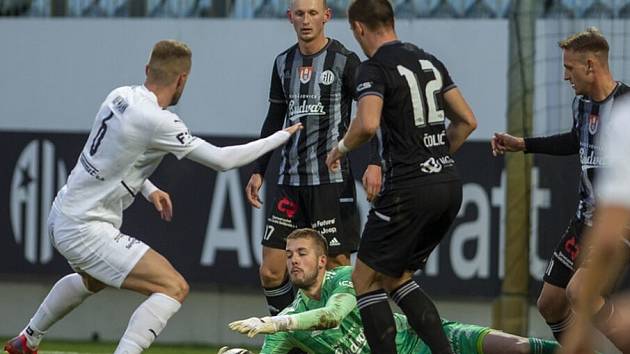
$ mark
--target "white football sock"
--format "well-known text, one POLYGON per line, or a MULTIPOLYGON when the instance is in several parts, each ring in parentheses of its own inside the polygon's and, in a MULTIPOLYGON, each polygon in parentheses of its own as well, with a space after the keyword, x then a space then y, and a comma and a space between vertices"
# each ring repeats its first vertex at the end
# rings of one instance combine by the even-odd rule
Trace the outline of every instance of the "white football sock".
POLYGON ((77 273, 73 273, 62 278, 54 285, 36 312, 31 319, 28 326, 20 333, 26 335, 28 347, 37 348, 47 330, 54 324, 83 302, 86 298, 93 294, 86 288, 81 276, 77 273))
POLYGON ((137 354, 148 348, 164 328, 167 322, 179 309, 181 305, 178 301, 164 294, 158 293, 154 293, 137 308, 131 317, 127 328, 114 354, 137 354))

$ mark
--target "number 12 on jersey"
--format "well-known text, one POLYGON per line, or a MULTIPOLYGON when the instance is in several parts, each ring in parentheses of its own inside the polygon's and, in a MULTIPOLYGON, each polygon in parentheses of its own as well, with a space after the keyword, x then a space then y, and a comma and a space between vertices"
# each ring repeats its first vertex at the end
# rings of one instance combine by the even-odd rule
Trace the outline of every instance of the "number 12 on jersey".
POLYGON ((419 60, 421 69, 426 72, 432 71, 436 79, 427 82, 424 92, 420 89, 416 75, 413 71, 401 65, 397 66, 398 71, 406 80, 409 86, 414 116, 415 126, 422 127, 427 125, 427 115, 425 112, 424 103, 425 101, 428 109, 428 124, 433 124, 443 122, 445 117, 443 109, 438 109, 437 94, 442 89, 443 85, 442 77, 440 73, 430 61, 426 60, 419 60))

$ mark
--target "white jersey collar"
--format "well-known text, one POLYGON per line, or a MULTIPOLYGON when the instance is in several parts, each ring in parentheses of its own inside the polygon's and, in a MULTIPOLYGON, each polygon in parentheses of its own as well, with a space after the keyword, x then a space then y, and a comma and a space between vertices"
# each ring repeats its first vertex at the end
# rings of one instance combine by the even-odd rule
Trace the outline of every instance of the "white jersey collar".
POLYGON ((139 87, 138 85, 139 90, 153 102, 157 105, 159 105, 158 101, 157 96, 144 85, 140 85, 139 87))

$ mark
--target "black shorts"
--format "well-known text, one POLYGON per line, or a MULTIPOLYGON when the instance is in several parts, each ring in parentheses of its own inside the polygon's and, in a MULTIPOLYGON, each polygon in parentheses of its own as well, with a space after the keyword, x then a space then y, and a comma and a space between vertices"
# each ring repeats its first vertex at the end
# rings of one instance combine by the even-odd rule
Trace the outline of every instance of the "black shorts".
POLYGON ((328 241, 328 254, 334 256, 345 253, 352 253, 357 251, 360 235, 360 221, 356 201, 356 193, 354 179, 341 183, 334 183, 315 186, 289 186, 279 185, 272 209, 267 221, 265 233, 261 242, 263 246, 284 250, 286 246, 286 238, 294 229, 307 227, 315 229, 321 233, 328 241))
POLYGON ((582 219, 572 218, 567 228, 556 247, 546 269, 543 279, 546 283, 563 288, 566 288, 575 271, 580 266, 576 263, 580 254, 582 238, 588 228, 582 219))
POLYGON ((384 192, 376 201, 368 216, 368 220, 364 229, 358 253, 358 258, 377 272, 393 277, 399 277, 406 271, 414 271, 423 268, 429 255, 445 236, 449 230, 459 210, 462 200, 462 186, 460 180, 419 186, 412 188, 384 192))

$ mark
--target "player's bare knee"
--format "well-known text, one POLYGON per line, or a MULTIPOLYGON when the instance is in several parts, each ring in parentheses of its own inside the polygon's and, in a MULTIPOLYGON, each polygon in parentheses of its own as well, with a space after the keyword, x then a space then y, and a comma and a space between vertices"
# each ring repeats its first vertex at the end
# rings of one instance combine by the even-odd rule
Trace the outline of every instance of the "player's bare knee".
POLYGON ((352 274, 352 279, 355 290, 357 294, 362 294, 376 289, 382 287, 379 281, 380 278, 376 277, 377 276, 373 277, 369 275, 358 272, 355 270, 352 274))
POLYGON ((544 319, 548 322, 555 322, 563 319, 566 313, 569 309, 568 304, 566 297, 559 298, 554 296, 549 296, 542 293, 537 300, 537 306, 540 313, 544 319))
POLYGON ((577 303, 579 295, 582 289, 582 276, 584 273, 580 270, 578 270, 571 279, 568 284, 566 288, 566 296, 568 300, 571 305, 575 305, 577 303))
POLYGON ((263 287, 275 287, 281 285, 285 279, 286 275, 286 268, 269 266, 263 263, 260 268, 259 272, 261 283, 263 287))
POLYGON ((179 276, 173 277, 168 282, 163 292, 170 297, 182 303, 183 303, 189 293, 190 289, 189 285, 183 277, 180 274, 179 276))
POLYGON ((572 281, 567 285, 566 292, 566 296, 570 304, 574 305, 577 302, 580 290, 579 282, 576 282, 572 281))

